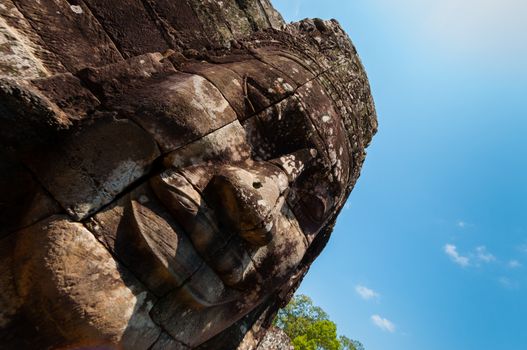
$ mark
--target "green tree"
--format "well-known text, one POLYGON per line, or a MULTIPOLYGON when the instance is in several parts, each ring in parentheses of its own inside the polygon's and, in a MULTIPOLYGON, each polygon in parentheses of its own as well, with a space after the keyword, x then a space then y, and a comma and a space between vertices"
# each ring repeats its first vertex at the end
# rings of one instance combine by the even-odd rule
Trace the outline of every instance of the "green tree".
POLYGON ((365 350, 364 347, 361 342, 357 341, 358 340, 353 340, 353 346, 354 344, 356 350, 365 350))
POLYGON ((344 336, 337 337, 337 325, 329 319, 328 315, 322 308, 315 306, 310 298, 304 295, 296 295, 287 306, 279 311, 274 321, 275 325, 280 328, 290 337, 295 350, 364 350, 361 344, 348 338, 344 336), (361 348, 356 347, 360 344, 361 348))
MULTIPOLYGON (((359 350, 356 346, 358 342, 359 345, 361 343, 353 340, 352 340, 345 336, 341 335, 342 336, 339 336, 340 347, 339 350, 359 350)), ((361 350, 364 350, 363 347, 361 350)))
POLYGON ((295 337, 292 341, 295 350, 340 350, 340 344, 337 338, 336 326, 332 321, 326 320, 320 320, 314 322, 306 328, 306 333, 302 335, 295 337))
POLYGON ((292 340, 299 336, 306 335, 308 328, 318 321, 328 320, 328 315, 319 307, 314 305, 312 301, 308 296, 302 295, 297 295, 289 302, 287 306, 279 311, 277 316, 274 321, 275 325, 283 330, 292 340))

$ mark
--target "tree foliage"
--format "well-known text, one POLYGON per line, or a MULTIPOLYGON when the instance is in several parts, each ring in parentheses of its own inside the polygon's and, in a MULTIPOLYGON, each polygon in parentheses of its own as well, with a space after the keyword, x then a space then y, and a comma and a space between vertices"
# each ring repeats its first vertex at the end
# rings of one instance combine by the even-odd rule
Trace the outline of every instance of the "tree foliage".
POLYGON ((295 350, 365 350, 360 342, 352 340, 344 336, 337 336, 337 325, 329 319, 328 315, 322 308, 315 306, 310 298, 304 295, 296 295, 287 306, 279 311, 277 316, 274 321, 275 325, 280 328, 290 337, 295 350))
POLYGON ((357 340, 353 340, 345 336, 341 335, 340 337, 339 335, 340 349, 338 350, 365 350, 363 345, 358 341, 357 340))
POLYGON ((336 325, 332 322, 328 320, 321 320, 313 323, 307 327, 305 334, 296 337, 292 341, 295 350, 317 350, 321 349, 328 350, 340 350, 340 344, 337 338, 336 325))

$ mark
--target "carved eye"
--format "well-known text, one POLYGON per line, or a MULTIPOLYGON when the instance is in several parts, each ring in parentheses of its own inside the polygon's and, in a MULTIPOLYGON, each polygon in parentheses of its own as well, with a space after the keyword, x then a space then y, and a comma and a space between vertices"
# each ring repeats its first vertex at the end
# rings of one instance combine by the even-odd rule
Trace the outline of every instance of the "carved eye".
POLYGON ((297 180, 292 187, 292 192, 289 201, 292 207, 293 212, 298 222, 300 227, 308 238, 308 240, 313 238, 320 230, 334 210, 334 198, 338 197, 339 189, 335 187, 335 183, 328 180, 326 168, 321 164, 317 166, 313 166, 307 169, 297 180))
POLYGON ((248 139, 253 149, 253 158, 261 160, 268 160, 280 157, 297 151, 303 149, 312 149, 321 150, 325 148, 316 138, 317 133, 307 113, 295 98, 289 98, 266 109, 253 118, 244 121, 243 124, 246 130, 248 139))
POLYGON ((323 225, 327 217, 331 207, 327 200, 320 195, 303 193, 304 194, 298 194, 299 196, 298 200, 293 207, 293 212, 297 220, 300 227, 310 242, 315 237, 323 225))
POLYGON ((325 199, 318 195, 303 195, 300 201, 303 210, 307 215, 313 222, 318 224, 322 223, 325 218, 325 214, 327 213, 327 203, 325 199))

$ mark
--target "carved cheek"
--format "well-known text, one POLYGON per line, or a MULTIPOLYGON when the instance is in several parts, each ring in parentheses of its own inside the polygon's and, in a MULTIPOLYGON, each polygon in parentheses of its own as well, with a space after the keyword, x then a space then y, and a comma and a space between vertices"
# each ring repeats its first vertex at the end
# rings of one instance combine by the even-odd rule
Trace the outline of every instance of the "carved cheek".
POLYGON ((275 222, 277 233, 268 244, 257 248, 251 249, 249 254, 254 262, 255 267, 260 274, 266 278, 264 285, 268 291, 282 284, 290 275, 298 265, 303 258, 309 244, 305 236, 300 228, 296 219, 289 208, 287 204, 281 207, 280 213, 276 218, 275 222))

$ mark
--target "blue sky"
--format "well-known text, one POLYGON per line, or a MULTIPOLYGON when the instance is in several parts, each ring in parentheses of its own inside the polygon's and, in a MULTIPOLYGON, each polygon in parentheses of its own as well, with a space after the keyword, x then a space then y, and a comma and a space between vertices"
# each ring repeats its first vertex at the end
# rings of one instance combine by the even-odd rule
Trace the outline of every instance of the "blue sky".
POLYGON ((527 3, 523 0, 399 0, 273 0, 274 4, 289 22, 307 17, 337 18, 350 35, 357 48, 369 75, 379 118, 379 131, 369 149, 362 175, 341 216, 328 247, 314 264, 299 291, 310 296, 329 313, 341 333, 363 342, 367 350, 475 350, 488 349, 527 350, 527 116, 527 3))

